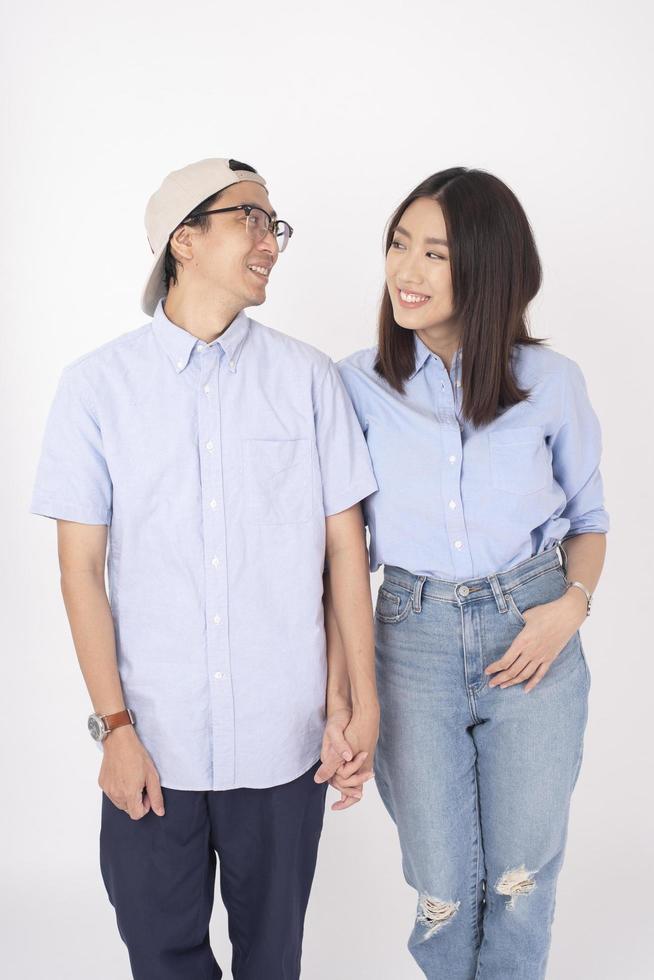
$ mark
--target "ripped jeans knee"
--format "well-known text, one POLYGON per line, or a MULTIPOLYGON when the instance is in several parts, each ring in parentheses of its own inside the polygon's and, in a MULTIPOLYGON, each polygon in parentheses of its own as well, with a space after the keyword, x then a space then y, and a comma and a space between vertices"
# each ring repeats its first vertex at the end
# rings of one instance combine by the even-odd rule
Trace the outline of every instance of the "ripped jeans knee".
POLYGON ((530 894, 535 887, 534 873, 527 870, 524 864, 518 868, 505 871, 500 877, 495 886, 495 891, 500 895, 507 896, 506 908, 512 910, 515 906, 515 900, 517 896, 530 894))
POLYGON ((417 922, 427 927, 423 939, 428 939, 446 925, 454 916, 459 908, 460 902, 446 902, 422 893, 419 900, 419 911, 417 917, 417 922))

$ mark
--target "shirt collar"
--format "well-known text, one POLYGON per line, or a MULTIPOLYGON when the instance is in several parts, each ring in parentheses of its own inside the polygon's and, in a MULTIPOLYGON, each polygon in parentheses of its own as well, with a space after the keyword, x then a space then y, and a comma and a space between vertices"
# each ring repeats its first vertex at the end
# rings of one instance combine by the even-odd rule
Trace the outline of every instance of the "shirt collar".
POLYGON ((415 376, 422 368, 428 358, 432 353, 420 338, 416 332, 414 335, 415 359, 415 365, 413 370, 409 376, 408 380, 412 380, 415 376))
MULTIPOLYGON (((420 371, 430 356, 440 359, 423 342, 416 332, 414 333, 415 349, 415 366, 407 380, 412 380, 420 371)), ((452 361, 451 372, 457 377, 460 370, 462 348, 460 346, 455 353, 452 361)))
MULTIPOLYGON (((180 373, 187 366, 193 349, 198 345, 202 346, 203 342, 185 329, 173 323, 166 315, 163 308, 163 299, 160 299, 153 315, 152 328, 156 338, 168 356, 176 372, 180 373)), ((211 343, 219 345, 227 356, 229 369, 234 373, 249 329, 250 321, 244 311, 240 311, 223 333, 211 343)))
POLYGON ((220 345, 227 356, 229 369, 234 373, 237 369, 238 362, 248 335, 251 321, 244 311, 240 311, 225 331, 217 338, 216 343, 220 345))

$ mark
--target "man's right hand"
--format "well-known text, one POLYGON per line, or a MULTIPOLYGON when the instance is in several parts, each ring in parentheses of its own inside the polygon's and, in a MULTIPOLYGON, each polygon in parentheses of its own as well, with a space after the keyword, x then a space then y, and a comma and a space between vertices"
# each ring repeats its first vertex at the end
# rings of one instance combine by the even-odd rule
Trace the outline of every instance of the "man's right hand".
POLYGON ((128 812, 132 820, 141 819, 151 808, 159 817, 165 814, 162 790, 157 770, 149 754, 138 737, 133 725, 125 725, 116 729, 106 736, 103 743, 103 759, 98 780, 99 786, 115 806, 128 812))

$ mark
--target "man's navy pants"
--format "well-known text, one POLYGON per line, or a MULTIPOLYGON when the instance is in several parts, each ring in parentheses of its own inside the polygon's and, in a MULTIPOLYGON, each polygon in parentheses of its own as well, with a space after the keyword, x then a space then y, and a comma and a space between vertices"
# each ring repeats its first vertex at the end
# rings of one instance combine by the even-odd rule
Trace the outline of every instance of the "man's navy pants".
POLYGON ((118 809, 103 792, 100 840, 101 871, 122 939, 127 946, 134 980, 218 980, 223 976, 209 944, 209 926, 213 903, 217 854, 222 898, 228 914, 228 929, 233 948, 232 969, 234 980, 295 980, 299 977, 304 918, 314 873, 325 804, 326 784, 316 784, 313 779, 318 764, 290 783, 263 789, 244 788, 221 791, 182 791, 163 787, 165 814, 160 818, 151 809, 143 818, 134 821, 126 811, 118 809))

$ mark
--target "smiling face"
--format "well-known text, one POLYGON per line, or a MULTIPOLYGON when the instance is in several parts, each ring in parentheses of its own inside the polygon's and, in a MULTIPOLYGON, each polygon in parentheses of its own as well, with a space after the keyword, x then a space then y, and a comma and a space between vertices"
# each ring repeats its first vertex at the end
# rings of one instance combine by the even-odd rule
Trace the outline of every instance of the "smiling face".
POLYGON ((429 331, 451 325, 453 303, 450 258, 444 214, 437 200, 429 198, 418 198, 405 209, 395 230, 386 258, 386 282, 396 323, 407 330, 429 331))
MULTIPOLYGON (((183 264, 178 286, 209 296, 219 294, 232 307, 238 309, 262 304, 266 297, 266 286, 279 254, 278 243, 270 229, 263 239, 255 240, 246 231, 247 216, 244 210, 209 215, 210 224, 206 231, 192 226, 181 226, 170 239, 174 256, 183 264)), ((253 181, 242 181, 229 187, 222 192, 212 208, 227 208, 241 203, 259 206, 275 219, 275 215, 265 188, 253 181)))

